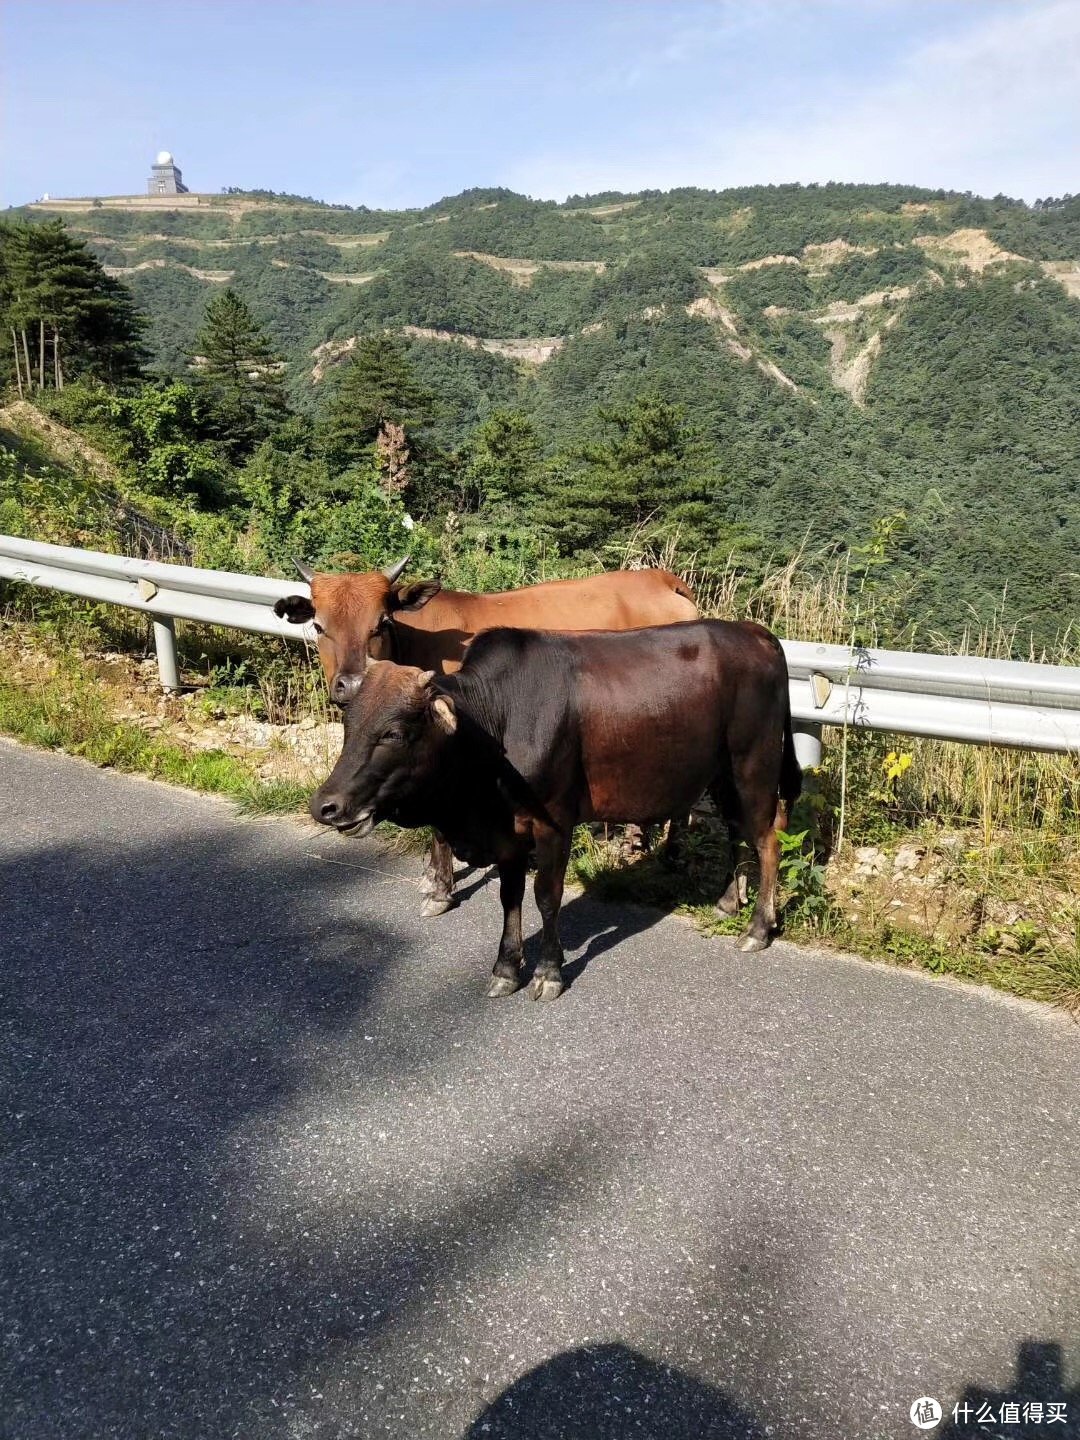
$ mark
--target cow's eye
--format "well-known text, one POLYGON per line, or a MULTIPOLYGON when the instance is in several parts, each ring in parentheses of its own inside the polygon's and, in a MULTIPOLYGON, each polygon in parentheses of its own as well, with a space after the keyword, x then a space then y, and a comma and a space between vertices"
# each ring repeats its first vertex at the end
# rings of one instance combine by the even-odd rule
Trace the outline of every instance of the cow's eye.
POLYGON ((313 620, 313 627, 317 634, 321 635, 325 633, 324 626, 317 621, 319 620, 313 620))
POLYGON ((404 740, 404 728, 400 725, 392 725, 385 730, 380 737, 380 743, 398 743, 404 740))

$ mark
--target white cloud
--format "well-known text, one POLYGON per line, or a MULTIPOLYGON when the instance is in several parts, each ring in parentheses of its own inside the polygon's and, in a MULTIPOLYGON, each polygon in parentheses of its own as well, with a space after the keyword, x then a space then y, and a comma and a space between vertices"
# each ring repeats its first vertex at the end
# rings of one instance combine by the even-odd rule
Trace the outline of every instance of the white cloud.
POLYGON ((1002 192, 1027 198, 1080 190, 1080 5, 1074 0, 1044 0, 991 11, 972 7, 964 13, 973 17, 960 31, 907 49, 871 81, 854 75, 841 94, 805 75, 776 118, 732 124, 721 112, 629 157, 614 143, 587 153, 533 155, 518 162, 508 183, 533 195, 559 197, 572 192, 696 185, 715 187, 759 182, 849 180, 903 182, 992 194, 1002 192))

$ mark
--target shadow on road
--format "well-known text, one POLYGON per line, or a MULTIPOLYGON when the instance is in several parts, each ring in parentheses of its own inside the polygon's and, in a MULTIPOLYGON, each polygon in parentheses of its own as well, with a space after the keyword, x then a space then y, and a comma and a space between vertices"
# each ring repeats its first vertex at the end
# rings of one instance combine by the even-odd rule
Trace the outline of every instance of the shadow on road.
POLYGON ((5 1220, 0 1242, 2 1432, 27 1440, 95 1440, 105 1435, 292 1437, 290 1411, 347 1370, 358 1435, 393 1434, 399 1382, 375 1387, 369 1368, 385 1339, 421 1331, 433 1286, 463 1287, 511 1235, 557 1207, 563 1193, 593 1193, 620 1162, 620 1122, 516 1139, 511 1125, 495 1171, 443 1145, 398 1137, 403 1121, 453 1135, 475 1081, 453 1067, 459 1049, 495 1015, 456 969, 439 982, 415 973, 407 1006, 396 989, 403 945, 378 922, 380 881, 364 885, 356 870, 275 857, 271 844, 252 858, 249 826, 197 838, 40 848, 0 865, 0 928, 5 940, 2 1079, 8 1117, 0 1167, 5 1220), (433 1185, 429 1165, 449 1167, 433 1185))
MULTIPOLYGON (((661 910, 631 905, 618 908, 582 894, 574 897, 564 906, 560 916, 560 930, 565 950, 570 953, 562 970, 568 987, 584 972, 590 962, 617 946, 647 931, 664 918, 661 910)), ((529 969, 539 954, 539 933, 529 936, 526 946, 526 962, 529 969)))
POLYGON ((1038 1440, 1047 1434, 1062 1440, 1077 1440, 1080 1435, 1080 1386, 1067 1390, 1061 1345, 1053 1342, 1029 1341, 1018 1345, 1015 1380, 999 1390, 969 1384, 955 1404, 945 1407, 945 1420, 941 1429, 933 1431, 944 1440, 1000 1440, 1005 1436, 1017 1440, 1038 1440))
POLYGON ((551 1358, 516 1381, 477 1417, 462 1440, 595 1440, 625 1440, 629 1435, 644 1440, 763 1440, 764 1432, 753 1418, 721 1390, 668 1365, 661 1364, 624 1345, 616 1343, 577 1348, 551 1358))

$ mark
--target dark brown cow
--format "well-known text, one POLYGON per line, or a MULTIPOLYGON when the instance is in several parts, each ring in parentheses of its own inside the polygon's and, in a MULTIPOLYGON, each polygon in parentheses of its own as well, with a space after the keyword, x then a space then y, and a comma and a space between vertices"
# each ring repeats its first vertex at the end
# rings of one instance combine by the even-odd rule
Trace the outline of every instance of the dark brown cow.
MULTIPOLYGON (((413 668, 370 661, 359 693, 346 709, 344 750, 329 780, 310 800, 313 818, 346 834, 364 834, 383 818, 407 827, 435 825, 463 860, 498 865, 505 924, 489 996, 509 995, 522 985, 521 906, 530 852, 537 860, 536 899, 544 923, 541 956, 529 989, 534 999, 554 999, 563 989, 557 920, 574 825, 591 820, 645 824, 684 812, 707 790, 732 830, 754 844, 762 876, 755 909, 741 949, 765 948, 776 925, 777 829, 782 829, 802 783, 792 737, 786 662, 780 644, 768 630, 747 622, 697 621, 629 632, 565 634, 499 629, 478 636, 456 676, 442 677, 413 668)), ((719 906, 728 914, 739 909, 739 885, 734 876, 719 906)))
MULTIPOLYGON (((381 572, 339 575, 318 573, 299 567, 310 585, 311 597, 296 595, 277 601, 274 612, 294 623, 315 623, 320 658, 334 703, 344 705, 359 691, 368 659, 388 660, 445 675, 458 670, 470 639, 483 630, 503 626, 565 631, 631 629, 692 619, 698 614, 689 588, 676 576, 662 569, 611 572, 582 579, 553 581, 493 595, 443 590, 437 580, 400 583, 408 557, 381 572)), ((423 906, 424 915, 440 915, 454 903, 451 851, 436 836, 430 856, 428 897, 423 906)))

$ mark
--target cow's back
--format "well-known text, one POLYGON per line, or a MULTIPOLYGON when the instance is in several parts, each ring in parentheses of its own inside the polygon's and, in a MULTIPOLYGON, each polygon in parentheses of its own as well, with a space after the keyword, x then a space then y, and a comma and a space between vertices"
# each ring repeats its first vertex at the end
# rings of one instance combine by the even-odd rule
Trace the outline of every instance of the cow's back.
POLYGON ((659 821, 693 804, 715 775, 717 754, 744 752, 760 744, 764 733, 781 745, 788 706, 786 664, 777 640, 760 626, 739 622, 699 620, 627 632, 543 634, 500 632, 480 637, 460 678, 467 686, 482 678, 501 713, 492 715, 509 760, 544 801, 573 809, 577 819, 659 821))
POLYGON ((671 572, 660 569, 608 572, 579 579, 551 581, 511 591, 489 594, 443 591, 415 613, 400 613, 394 618, 401 637, 402 660, 449 674, 460 668, 468 642, 478 633, 497 628, 528 629, 567 633, 585 631, 624 631, 694 619, 698 612, 688 586, 671 572))

